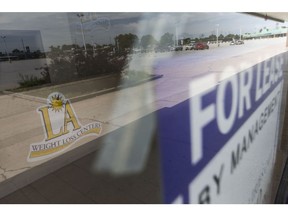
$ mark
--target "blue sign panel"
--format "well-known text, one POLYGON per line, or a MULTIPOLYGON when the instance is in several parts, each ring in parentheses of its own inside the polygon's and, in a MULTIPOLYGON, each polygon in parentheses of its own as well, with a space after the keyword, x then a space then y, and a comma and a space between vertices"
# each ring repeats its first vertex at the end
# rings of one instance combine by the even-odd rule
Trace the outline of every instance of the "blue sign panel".
MULTIPOLYGON (((259 177, 267 175, 270 171, 266 168, 272 163, 272 152, 276 142, 279 110, 281 100, 283 55, 278 55, 243 71, 224 79, 216 85, 194 95, 188 100, 182 102, 172 107, 161 109, 158 114, 159 119, 161 156, 165 203, 226 203, 253 202, 257 199, 256 195, 247 191, 243 192, 243 196, 239 195, 238 199, 233 199, 230 193, 244 190, 240 187, 235 189, 235 185, 246 184, 243 188, 260 191, 266 184, 266 180, 259 177), (254 186, 258 179, 260 186, 254 186), (259 173, 252 170, 259 169, 259 173)), ((196 81, 191 80, 191 86, 196 81)))

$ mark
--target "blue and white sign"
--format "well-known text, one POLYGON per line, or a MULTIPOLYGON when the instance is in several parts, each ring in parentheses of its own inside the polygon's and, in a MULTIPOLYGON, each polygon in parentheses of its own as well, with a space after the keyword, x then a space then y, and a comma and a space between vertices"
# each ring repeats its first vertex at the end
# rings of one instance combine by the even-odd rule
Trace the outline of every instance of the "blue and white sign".
POLYGON ((284 54, 269 59, 243 71, 224 79, 218 84, 196 94, 192 94, 196 89, 197 81, 192 81, 190 87, 192 97, 188 100, 169 108, 162 109, 159 113, 162 172, 164 184, 164 193, 165 203, 252 203, 263 202, 263 198, 271 181, 276 147, 278 138, 279 112, 281 103, 282 85, 283 81, 282 72, 284 54))

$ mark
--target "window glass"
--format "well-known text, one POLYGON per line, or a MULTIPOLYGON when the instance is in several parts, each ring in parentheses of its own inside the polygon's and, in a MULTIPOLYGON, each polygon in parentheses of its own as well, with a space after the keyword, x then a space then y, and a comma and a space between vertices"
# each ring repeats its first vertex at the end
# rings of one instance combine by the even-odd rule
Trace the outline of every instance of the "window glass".
POLYGON ((278 163, 277 156, 279 148, 285 146, 281 141, 286 91, 285 76, 287 69, 286 42, 287 24, 264 19, 244 13, 113 13, 71 12, 67 13, 0 13, 0 183, 0 198, 6 196, 61 168, 66 167, 85 156, 89 155, 89 171, 101 182, 112 182, 116 189, 106 193, 116 195, 111 198, 96 196, 89 201, 103 203, 128 203, 269 203, 275 196, 276 189, 271 188, 275 181, 273 174, 278 163))

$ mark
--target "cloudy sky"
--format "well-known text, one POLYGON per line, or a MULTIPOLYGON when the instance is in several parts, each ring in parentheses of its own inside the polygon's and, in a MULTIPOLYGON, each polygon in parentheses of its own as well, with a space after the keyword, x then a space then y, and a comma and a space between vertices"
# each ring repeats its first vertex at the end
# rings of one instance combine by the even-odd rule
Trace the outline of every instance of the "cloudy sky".
MULTIPOLYGON (((114 42, 114 37, 119 34, 128 33, 136 34, 140 38, 146 34, 152 34, 158 41, 164 33, 169 32, 175 35, 177 33, 179 38, 188 36, 193 37, 199 37, 202 33, 206 36, 216 33, 217 26, 220 33, 225 35, 230 33, 239 34, 241 29, 242 34, 248 32, 254 32, 265 26, 269 28, 276 28, 276 22, 263 19, 240 13, 223 12, 205 13, 196 12, 190 13, 135 13, 131 12, 127 13, 105 13, 83 13, 83 27, 85 35, 86 43, 95 43, 100 44, 114 42)), ((0 12, 0 36, 6 36, 6 44, 9 51, 16 48, 21 50, 20 38, 29 32, 33 35, 29 40, 26 36, 25 46, 28 45, 33 49, 43 49, 47 51, 51 45, 57 46, 58 45, 77 43, 82 45, 83 41, 82 38, 80 20, 76 13, 33 13, 29 12, 23 13, 8 13, 0 12), (41 35, 42 41, 35 34, 41 35), (14 32, 15 36, 11 30, 19 30, 14 32), (42 47, 39 43, 43 43, 42 47)), ((0 53, 5 48, 4 41, 0 37, 0 53)), ((280 26, 288 24, 279 23, 280 26)))

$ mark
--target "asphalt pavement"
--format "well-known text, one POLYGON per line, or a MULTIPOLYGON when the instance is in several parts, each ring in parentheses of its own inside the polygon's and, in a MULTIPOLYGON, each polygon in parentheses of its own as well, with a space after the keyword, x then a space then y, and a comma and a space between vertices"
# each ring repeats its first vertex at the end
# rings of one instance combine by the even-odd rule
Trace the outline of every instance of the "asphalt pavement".
POLYGON ((18 82, 21 81, 21 76, 20 78, 19 74, 26 75, 33 75, 40 78, 41 77, 41 70, 36 70, 36 68, 44 67, 43 66, 48 63, 46 59, 30 59, 32 60, 27 60, 11 61, 11 63, 7 61, 3 62, 0 62, 0 91, 11 89, 19 87, 19 86, 18 82))

